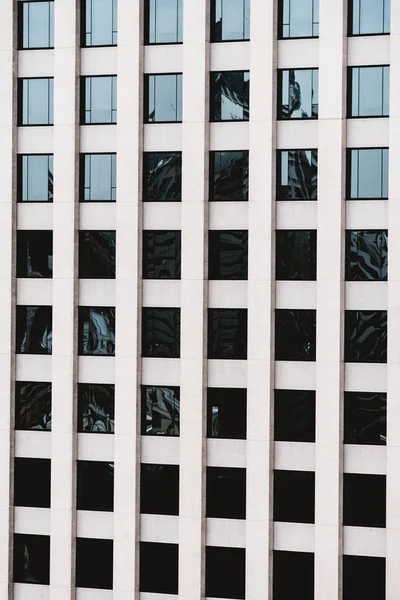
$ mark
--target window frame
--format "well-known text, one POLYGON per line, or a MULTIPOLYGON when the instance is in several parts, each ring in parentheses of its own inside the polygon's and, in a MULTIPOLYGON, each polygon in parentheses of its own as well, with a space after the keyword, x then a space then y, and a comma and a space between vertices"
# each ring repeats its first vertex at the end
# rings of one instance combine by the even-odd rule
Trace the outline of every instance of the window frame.
MULTIPOLYGON (((353 234, 357 234, 357 249, 359 249, 359 244, 360 234, 365 233, 374 234, 378 236, 386 235, 386 244, 388 244, 388 230, 374 230, 370 229, 366 230, 358 230, 360 229, 353 230, 345 229, 345 281, 365 281, 369 282, 380 281, 388 281, 387 269, 388 256, 387 245, 386 248, 386 276, 377 278, 364 278, 356 277, 358 278, 351 277, 352 269, 352 260, 351 262, 352 252, 351 247, 353 234)), ((379 256, 380 258, 380 273, 384 269, 384 256, 381 249, 379 256)), ((357 253, 357 257, 359 257, 360 253, 357 253)))
POLYGON ((142 280, 155 280, 176 281, 181 279, 182 236, 182 230, 174 230, 142 229, 142 280), (175 274, 175 277, 166 276, 162 277, 156 277, 155 275, 158 268, 157 262, 160 260, 161 256, 155 257, 155 250, 157 246, 159 248, 163 246, 156 243, 156 237, 162 235, 167 236, 168 234, 174 237, 173 243, 174 249, 174 256, 168 257, 164 257, 166 261, 173 262, 175 274), (149 259, 151 240, 153 241, 153 277, 149 274, 151 270, 150 266, 151 262, 149 259))
MULTIPOLYGON (((284 5, 285 1, 289 2, 289 15, 290 13, 290 4, 291 0, 279 0, 278 13, 278 40, 289 40, 312 39, 319 39, 319 20, 314 22, 314 16, 316 8, 316 4, 318 4, 320 0, 313 0, 312 13, 312 18, 311 22, 313 30, 316 25, 318 25, 318 35, 304 36, 283 36, 283 26, 288 25, 290 31, 290 22, 286 24, 283 22, 284 16, 284 5)), ((318 12, 319 14, 319 7, 318 12)))
MULTIPOLYGON (((117 89, 117 74, 103 74, 99 75, 82 75, 80 78, 80 126, 111 126, 117 124, 117 108, 118 104, 117 89), (87 100, 87 84, 89 80, 99 79, 103 79, 107 78, 111 78, 111 112, 110 110, 111 121, 93 122, 87 122, 86 119, 87 112, 91 116, 92 110, 91 106, 92 102, 90 98, 90 108, 86 110, 87 100), (113 100, 115 94, 115 105, 113 108, 113 100), (115 120, 112 120, 114 116, 115 120)), ((91 83, 90 84, 90 96, 92 96, 91 83)))
MULTIPOLYGON (((294 121, 313 121, 318 120, 319 116, 319 67, 303 67, 297 68, 277 68, 277 114, 276 118, 278 122, 281 121, 287 122, 294 121), (312 71, 311 86, 311 93, 313 90, 315 73, 316 71, 318 79, 317 84, 318 112, 316 116, 302 117, 292 117, 286 118, 282 116, 283 83, 283 73, 287 71, 287 72, 294 71, 312 71)), ((312 102, 311 104, 311 110, 312 108, 312 102)))
MULTIPOLYGON (((154 42, 150 42, 150 19, 151 15, 150 6, 150 0, 145 0, 144 5, 144 46, 156 46, 179 45, 183 45, 183 0, 176 0, 176 16, 177 24, 179 23, 179 3, 181 3, 182 37, 182 41, 154 42)), ((177 33, 179 38, 179 25, 177 25, 177 33)), ((157 13, 157 8, 155 10, 157 13)))
MULTIPOLYGON (((372 65, 355 65, 347 67, 347 94, 346 119, 375 119, 390 118, 390 64, 374 64, 372 65), (374 115, 352 115, 353 89, 353 73, 355 69, 360 70, 370 68, 388 68, 389 79, 388 86, 389 89, 388 94, 388 114, 374 115)), ((382 71, 382 111, 384 103, 383 101, 384 95, 384 71, 382 71)), ((359 100, 358 102, 358 113, 359 111, 359 100)))
MULTIPOLYGON (((54 179, 54 159, 54 154, 17 154, 17 203, 32 203, 36 204, 43 203, 53 203, 54 195, 54 180, 53 178, 53 191, 50 195, 50 190, 48 185, 48 200, 23 200, 24 176, 24 157, 28 157, 27 164, 27 173, 29 169, 29 157, 36 156, 48 156, 48 174, 50 173, 54 179), (51 163, 52 172, 49 168, 51 163)), ((26 176, 28 177, 28 173, 26 176)))
MULTIPOLYGON (((175 76, 176 106, 176 113, 178 117, 178 76, 182 77, 180 86, 182 91, 183 92, 183 72, 162 73, 156 72, 158 73, 144 73, 143 103, 144 108, 143 115, 143 121, 145 125, 162 124, 179 124, 183 122, 183 93, 181 99, 180 97, 181 111, 181 119, 173 121, 161 121, 155 120, 150 122, 149 118, 150 85, 150 77, 169 76, 175 76)), ((154 106, 156 111, 156 104, 154 100, 154 106)))
POLYGON ((211 71, 209 73, 210 80, 210 84, 209 119, 210 123, 241 123, 250 121, 250 69, 223 69, 225 70, 211 71), (247 110, 248 114, 248 118, 234 119, 216 119, 215 93, 216 87, 215 75, 219 73, 220 74, 233 73, 243 73, 243 84, 245 84, 244 76, 247 72, 249 78, 248 81, 249 84, 248 89, 248 106, 247 110))
MULTIPOLYGON (((116 171, 117 167, 117 153, 103 152, 94 152, 90 153, 80 153, 79 158, 79 203, 115 203, 117 199, 116 171), (111 180, 110 178, 111 187, 110 185, 111 198, 114 191, 115 199, 100 200, 96 199, 85 200, 85 194, 86 190, 91 190, 91 187, 87 187, 85 184, 86 176, 86 157, 91 157, 94 155, 96 156, 101 155, 106 155, 111 157, 111 180), (115 186, 112 185, 114 178, 115 180, 115 186)), ((90 165, 89 169, 91 170, 91 158, 90 161, 90 165)))
POLYGON ((92 26, 93 4, 93 0, 81 0, 81 48, 91 48, 116 47, 118 44, 118 0, 110 0, 112 3, 112 11, 111 34, 112 40, 114 40, 114 34, 117 40, 111 44, 87 44, 87 36, 92 36, 93 24, 92 26), (90 8, 91 32, 86 31, 87 19, 87 7, 89 2, 91 6, 90 8), (114 17, 116 17, 116 21, 115 23, 114 17))
MULTIPOLYGON (((276 160, 276 201, 279 202, 283 201, 288 202, 318 202, 318 148, 292 149, 283 148, 281 149, 277 149, 276 160), (282 166, 283 162, 282 157, 283 153, 292 153, 294 152, 298 153, 303 152, 311 152, 311 161, 310 165, 312 166, 313 153, 315 153, 316 159, 316 198, 282 198, 279 192, 283 187, 282 180, 282 166)), ((290 119, 284 119, 284 121, 290 121, 290 119)), ((304 120, 302 119, 293 119, 296 120, 304 120)))
MULTIPOLYGON (((221 2, 222 7, 225 0, 212 0, 210 10, 211 14, 210 21, 210 42, 220 44, 218 43, 223 43, 232 42, 230 43, 246 42, 250 41, 250 21, 251 17, 250 10, 250 0, 242 0, 242 10, 244 16, 246 14, 246 10, 250 11, 249 12, 249 33, 248 37, 239 38, 233 39, 216 39, 215 31, 216 27, 216 2, 221 2)), ((245 35, 245 16, 244 17, 243 22, 243 35, 245 35)))
MULTIPOLYGON (((390 6, 391 2, 389 1, 389 31, 376 32, 368 33, 353 33, 354 19, 354 0, 349 0, 348 5, 348 31, 347 33, 348 37, 356 37, 375 36, 390 35, 390 27, 391 23, 390 14, 390 6)), ((382 0, 383 25, 385 21, 385 0, 382 0)), ((361 7, 359 4, 359 13, 358 18, 360 21, 361 7)), ((362 0, 357 0, 360 2, 362 0)))
MULTIPOLYGON (((44 77, 18 77, 17 82, 17 123, 18 127, 50 127, 54 126, 54 77, 44 77), (33 80, 45 80, 48 82, 47 89, 47 101, 48 103, 47 120, 51 122, 43 123, 23 123, 24 101, 24 82, 28 82, 33 80)), ((29 88, 28 93, 29 95, 29 88)))
POLYGON ((54 49, 54 4, 54 0, 24 0, 17 3, 18 7, 18 50, 45 50, 54 49), (47 2, 49 5, 49 19, 48 26, 49 42, 53 41, 52 45, 45 46, 35 47, 24 46, 23 42, 24 32, 24 9, 25 5, 37 3, 38 2, 47 2), (52 10, 50 7, 52 4, 52 10), (51 34, 51 28, 52 30, 52 36, 51 34))
MULTIPOLYGON (((357 154, 357 161, 359 162, 359 151, 377 150, 386 151, 388 152, 387 164, 388 162, 388 171, 387 175, 389 181, 389 147, 363 147, 359 148, 347 148, 346 153, 346 201, 368 201, 387 201, 390 195, 378 197, 377 198, 351 197, 352 177, 352 168, 353 164, 352 159, 353 154, 356 150, 357 154)), ((381 172, 381 189, 383 189, 383 169, 381 172)), ((357 188, 359 188, 359 175, 357 181, 357 188)), ((373 118, 388 118, 386 117, 370 117, 373 118)), ((356 118, 364 118, 362 117, 353 117, 356 118)))
MULTIPOLYGON (((248 202, 249 196, 249 188, 248 184, 249 178, 249 150, 237 149, 239 150, 227 150, 209 151, 209 184, 208 188, 209 198, 208 197, 209 202, 248 202), (230 199, 216 199, 214 190, 216 181, 216 164, 218 155, 230 153, 235 153, 239 152, 243 153, 243 158, 245 158, 247 162, 247 195, 243 194, 243 196, 240 200, 230 199)), ((243 177, 241 191, 246 187, 244 184, 245 179, 243 177)), ((221 163, 221 158, 219 155, 218 159, 221 163)), ((221 169, 219 173, 223 172, 221 169)))

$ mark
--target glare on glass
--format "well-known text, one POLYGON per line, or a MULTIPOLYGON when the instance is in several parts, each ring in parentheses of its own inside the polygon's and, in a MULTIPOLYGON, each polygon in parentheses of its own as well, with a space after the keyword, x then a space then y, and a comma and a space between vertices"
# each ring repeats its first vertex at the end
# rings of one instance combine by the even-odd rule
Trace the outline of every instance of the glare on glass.
POLYGON ((225 41, 248 40, 250 36, 250 0, 214 0, 214 7, 212 41, 225 41))
POLYGON ((45 202, 53 200, 53 155, 24 155, 21 162, 22 170, 21 180, 22 182, 22 192, 20 198, 22 201, 45 202))
POLYGON ((31 78, 31 79, 22 79, 22 125, 52 125, 54 121, 53 118, 53 78, 31 78))
POLYGON ((85 42, 86 46, 105 46, 117 44, 117 0, 86 0, 85 23, 85 42))
POLYGON ((116 201, 116 154, 91 154, 84 157, 84 201, 116 201))
POLYGON ((182 8, 183 0, 148 0, 148 43, 153 44, 159 44, 178 43, 182 42, 182 8))
POLYGON ((50 48, 54 47, 54 1, 44 1, 42 2, 24 2, 22 5, 22 48, 27 49, 50 48))
POLYGON ((282 23, 281 25, 282 29, 281 34, 283 38, 297 38, 318 37, 319 33, 319 0, 282 0, 282 17, 281 15, 282 23))
POLYGON ((385 34, 390 32, 390 0, 353 0, 352 9, 350 16, 351 24, 350 34, 354 35, 385 34))

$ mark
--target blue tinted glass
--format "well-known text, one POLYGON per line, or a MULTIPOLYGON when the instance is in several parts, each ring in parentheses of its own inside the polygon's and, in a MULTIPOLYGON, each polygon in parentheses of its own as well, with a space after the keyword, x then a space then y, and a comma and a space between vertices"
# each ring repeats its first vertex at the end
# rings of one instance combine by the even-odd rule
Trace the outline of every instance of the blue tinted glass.
POLYGON ((213 41, 229 41, 249 39, 249 31, 250 11, 249 0, 214 0, 215 4, 214 9, 214 14, 213 31, 212 35, 213 41))
POLYGON ((352 15, 352 28, 351 33, 354 35, 376 34, 389 33, 390 29, 390 0, 353 0, 352 15))
POLYGON ((148 0, 148 42, 152 44, 175 43, 182 41, 182 0, 148 0))
POLYGON ((116 43, 117 13, 117 0, 86 0, 86 46, 91 46, 112 45, 116 43))
POLYGON ((148 76, 148 97, 147 118, 149 122, 180 122, 182 119, 182 74, 167 74, 165 75, 152 75, 148 76))
POLYGON ((280 118, 285 119, 314 118, 318 117, 318 69, 302 69, 292 70, 282 70, 281 75, 282 84, 281 95, 280 118))
POLYGON ((116 123, 116 104, 117 82, 115 76, 105 76, 103 77, 87 77, 85 81, 85 124, 116 123))
POLYGON ((388 188, 388 149, 355 149, 351 150, 351 168, 350 199, 372 199, 387 198, 388 188))
POLYGON ((318 36, 319 6, 319 0, 283 0, 282 13, 281 17, 282 21, 282 28, 281 35, 285 38, 298 38, 318 36))
POLYGON ((49 48, 54 46, 54 5, 53 1, 47 1, 43 2, 23 2, 22 32, 22 48, 30 49, 41 48, 49 48))
POLYGON ((50 155, 22 155, 21 194, 20 199, 23 201, 31 201, 35 202, 40 201, 51 201, 53 196, 53 157, 50 155))
POLYGON ((84 200, 89 201, 115 201, 116 183, 116 156, 113 154, 92 154, 90 155, 85 155, 84 170, 84 200))
POLYGON ((38 78, 34 79, 24 79, 22 82, 22 125, 48 125, 53 124, 53 79, 47 78, 38 78))
POLYGON ((388 116, 389 112, 389 89, 390 75, 389 66, 378 66, 374 67, 356 67, 352 68, 352 82, 351 117, 365 117, 388 116))

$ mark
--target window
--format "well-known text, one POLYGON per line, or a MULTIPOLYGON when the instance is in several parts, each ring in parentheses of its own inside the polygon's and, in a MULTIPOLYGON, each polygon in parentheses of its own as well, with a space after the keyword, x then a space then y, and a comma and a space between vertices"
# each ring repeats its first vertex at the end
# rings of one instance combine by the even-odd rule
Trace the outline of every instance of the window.
POLYGON ((317 200, 318 166, 318 150, 283 150, 278 152, 277 157, 277 200, 317 200))
POLYGON ((145 542, 140 542, 140 580, 139 587, 141 592, 172 594, 178 594, 178 561, 179 549, 178 544, 172 544, 145 542), (155 577, 155 568, 157 573, 155 577))
POLYGON ((345 362, 387 363, 387 311, 353 311, 345 311, 345 362))
POLYGON ((99 539, 79 538, 76 539, 76 587, 86 588, 107 589, 112 589, 113 585, 113 540, 105 539, 99 539))
POLYGON ((242 151, 226 151, 210 152, 210 193, 209 197, 210 201, 248 201, 248 195, 249 153, 246 149, 242 151))
POLYGON ((288 70, 278 70, 278 119, 314 119, 318 118, 318 69, 292 69, 288 70))
POLYGON ((23 126, 38 125, 53 125, 54 121, 53 114, 53 106, 54 102, 53 89, 53 78, 26 78, 18 80, 18 96, 19 100, 18 107, 18 124, 23 126))
POLYGON ((182 42, 183 29, 182 10, 183 0, 145 0, 145 7, 146 14, 145 19, 145 36, 146 44, 173 44, 182 42))
POLYGON ((273 596, 274 600, 286 600, 289 598, 296 598, 301 590, 301 600, 314 600, 314 553, 300 552, 278 551, 273 552, 273 596))
POLYGON ((99 461, 87 461, 77 460, 77 510, 104 511, 113 511, 114 503, 114 463, 103 462, 99 461))
POLYGON ((18 155, 17 168, 17 198, 19 202, 53 202, 53 155, 18 155))
POLYGON ((142 386, 142 409, 141 413, 142 419, 142 435, 154 435, 179 436, 180 397, 180 387, 147 386, 142 386))
POLYGON ((348 444, 386 445, 387 437, 387 406, 386 393, 362 392, 344 392, 344 442, 348 444))
POLYGON ((316 280, 317 242, 317 234, 316 230, 276 230, 276 280, 316 280))
POLYGON ((108 384, 86 384, 80 383, 78 386, 78 431, 85 433, 114 433, 114 428, 115 418, 114 414, 115 408, 115 389, 114 385, 108 384))
POLYGON ((207 393, 207 434, 208 438, 236 439, 246 439, 247 421, 247 389, 223 388, 208 388, 207 393))
POLYGON ((368 66, 366 67, 350 67, 348 70, 348 117, 376 117, 389 116, 389 90, 390 66, 368 66))
POLYGON ((385 592, 386 584, 386 562, 385 558, 379 557, 343 555, 343 600, 353 600, 356 598, 363 598, 363 600, 385 600, 386 596, 385 592))
POLYGON ((84 0, 81 5, 82 15, 82 47, 105 46, 112 46, 117 44, 117 0, 84 0))
POLYGON ((347 151, 347 198, 350 200, 367 199, 388 199, 388 149, 377 149, 352 149, 347 151))
POLYGON ((141 464, 140 495, 140 513, 145 514, 172 515, 179 515, 179 465, 149 464, 141 464))
POLYGON ((386 475, 375 475, 344 473, 344 480, 343 487, 344 491, 343 506, 343 523, 345 526, 368 527, 375 527, 386 528, 386 475))
POLYGON ((49 585, 50 573, 50 536, 21 534, 14 534, 13 572, 13 582, 18 583, 49 585))
POLYGON ((274 441, 305 442, 315 442, 315 391, 307 390, 287 390, 275 389, 274 413, 274 441))
POLYGON ((210 120, 215 122, 226 121, 249 121, 249 92, 250 80, 249 71, 225 71, 223 72, 211 72, 211 78, 210 101, 210 120))
POLYGON ((79 355, 92 355, 115 356, 115 308, 111 307, 79 307, 79 337, 78 341, 79 349, 79 355))
POLYGON ((245 548, 240 548, 206 546, 205 568, 206 572, 205 579, 205 584, 206 588, 205 593, 206 597, 220 598, 241 599, 245 599, 245 548))
POLYGON ((54 1, 33 1, 31 2, 22 2, 18 3, 19 35, 19 49, 41 49, 54 47, 54 1))
POLYGON ((349 35, 359 35, 386 34, 390 32, 390 0, 352 0, 349 4, 349 35))
POLYGON ((31 277, 52 278, 53 249, 53 232, 44 230, 29 231, 27 230, 17 230, 17 277, 27 278, 31 277))
POLYGON ((208 276, 209 280, 247 280, 248 274, 248 233, 246 230, 236 231, 217 231, 213 230, 209 232, 209 254, 208 265, 209 271, 208 276))
POLYGON ((24 306, 18 305, 16 308, 16 352, 23 354, 52 354, 52 306, 24 306))
POLYGON ((315 473, 310 471, 302 471, 274 470, 274 521, 283 522, 310 523, 315 523, 315 473))
POLYGON ((50 508, 51 463, 50 459, 28 458, 14 458, 14 506, 34 507, 43 508, 50 508))
POLYGON ((22 430, 51 431, 51 405, 52 383, 32 382, 16 381, 15 402, 15 429, 22 430))
POLYGON ((143 308, 142 319, 142 357, 180 358, 180 308, 143 308))
POLYGON ((115 278, 115 272, 116 231, 100 231, 88 230, 79 232, 79 278, 111 279, 115 278))
POLYGON ((181 170, 182 156, 181 152, 157 153, 159 152, 145 152, 143 158, 143 171, 144 175, 143 184, 143 201, 148 201, 171 202, 181 201, 181 170))
POLYGON ((247 359, 247 309, 215 309, 208 309, 208 359, 247 359))
POLYGON ((109 201, 116 202, 116 154, 86 154, 81 156, 81 177, 80 181, 81 187, 81 193, 80 195, 81 201, 109 201))
POLYGON ((284 38, 303 38, 318 37, 319 33, 319 0, 280 0, 279 13, 279 37, 284 38))
POLYGON ((240 468, 216 467, 207 467, 206 476, 206 516, 210 518, 246 519, 246 469, 240 468))
POLYGON ((368 230, 370 231, 346 231, 346 281, 387 281, 388 257, 388 236, 387 231, 368 230))
POLYGON ((91 77, 81 77, 81 96, 82 100, 81 109, 81 125, 96 124, 115 124, 117 121, 117 76, 91 76, 91 77))
POLYGON ((182 73, 175 74, 145 75, 144 100, 144 114, 146 123, 155 123, 182 122, 182 73))
POLYGON ((212 22, 211 39, 212 42, 249 40, 250 36, 250 0, 213 0, 211 4, 211 24, 212 22))
POLYGON ((296 310, 280 309, 275 311, 275 360, 296 361, 315 361, 316 355, 316 310, 296 310))
POLYGON ((156 230, 154 231, 143 231, 143 278, 148 279, 180 279, 181 275, 181 231, 166 231, 156 230))

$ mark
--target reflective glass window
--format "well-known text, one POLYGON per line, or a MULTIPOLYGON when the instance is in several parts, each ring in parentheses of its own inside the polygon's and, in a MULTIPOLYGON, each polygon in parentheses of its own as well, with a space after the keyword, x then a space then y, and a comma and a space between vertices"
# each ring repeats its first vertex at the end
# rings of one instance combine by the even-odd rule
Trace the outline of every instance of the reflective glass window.
POLYGON ((16 352, 24 354, 52 354, 52 306, 28 306, 18 305, 16 308, 16 352))
POLYGON ((206 476, 206 517, 211 518, 246 519, 246 469, 242 468, 214 467, 207 467, 206 476))
POLYGON ((142 319, 142 356, 147 357, 180 358, 180 308, 143 308, 142 319))
POLYGON ((82 103, 81 114, 81 124, 115 124, 117 121, 117 76, 93 76, 91 77, 83 77, 81 84, 82 103))
POLYGON ((367 66, 365 67, 350 67, 348 71, 348 117, 374 117, 389 116, 389 96, 390 66, 367 66))
POLYGON ((220 309, 214 308, 208 310, 208 359, 247 359, 247 309, 220 309))
POLYGON ((166 153, 150 152, 145 152, 143 159, 143 201, 158 201, 162 202, 173 201, 181 201, 181 184, 182 156, 181 152, 170 152, 166 153))
POLYGON ((318 37, 319 33, 319 0, 280 0, 279 7, 279 36, 282 38, 301 38, 318 37))
POLYGON ((379 475, 344 473, 343 490, 343 525, 347 526, 364 527, 375 527, 386 528, 386 475, 379 475))
POLYGON ((275 359, 287 361, 315 361, 316 357, 316 311, 304 309, 277 309, 275 313, 275 359))
POLYGON ((26 507, 50 508, 51 463, 50 459, 34 458, 14 458, 14 505, 26 507))
POLYGON ((390 32, 390 0, 351 0, 349 3, 349 35, 359 35, 386 34, 390 32))
POLYGON ((13 582, 17 583, 34 584, 49 585, 50 573, 50 536, 25 534, 14 534, 13 563, 13 582))
POLYGON ((54 47, 54 1, 34 1, 30 2, 18 2, 19 34, 19 45, 20 49, 41 49, 54 47))
POLYGON ((368 556, 361 556, 343 555, 343 600, 353 600, 360 597, 364 600, 386 600, 386 559, 382 557, 368 556))
POLYGON ((79 355, 102 355, 115 356, 115 307, 79 307, 79 335, 78 339, 79 355))
POLYGON ((183 0, 145 0, 145 39, 147 44, 173 44, 182 42, 183 28, 183 0))
POLYGON ((29 277, 52 278, 53 251, 53 231, 37 230, 32 231, 26 230, 17 230, 17 277, 25 278, 29 277))
POLYGON ((247 425, 247 390, 244 388, 207 388, 207 438, 234 439, 246 439, 247 425))
POLYGON ((318 118, 318 69, 292 69, 288 70, 278 70, 278 119, 314 119, 318 118))
POLYGON ((248 150, 242 151, 224 151, 210 152, 210 192, 209 197, 210 201, 248 201, 249 154, 248 150))
POLYGON ((114 463, 98 461, 87 461, 77 460, 77 510, 104 511, 113 511, 114 501, 114 463))
POLYGON ((206 546, 205 565, 205 596, 211 598, 226 598, 244 600, 245 596, 245 548, 206 546))
POLYGON ((76 576, 76 587, 81 588, 85 588, 106 589, 111 590, 113 586, 113 540, 109 539, 101 539, 79 538, 76 538, 76 566, 75 570, 76 576))
POLYGON ((145 80, 144 99, 145 105, 144 114, 146 123, 154 123, 159 122, 163 123, 170 122, 182 122, 182 73, 174 74, 145 75, 145 80))
POLYGON ((154 435, 179 436, 180 400, 180 391, 179 387, 152 386, 142 386, 142 409, 141 413, 142 419, 142 435, 154 435))
POLYGON ((139 588, 141 592, 147 592, 157 594, 178 594, 178 564, 179 548, 178 544, 174 544, 147 542, 140 542, 140 579, 139 588))
POLYGON ((210 108, 211 110, 210 117, 211 121, 249 121, 249 96, 250 78, 249 71, 225 71, 221 72, 211 72, 210 108))
POLYGON ((19 155, 17 165, 17 197, 18 201, 29 202, 53 202, 53 155, 19 155))
POLYGON ((116 154, 86 154, 81 156, 81 201, 109 201, 116 202, 116 154))
POLYGON ((273 596, 274 600, 287 600, 290 598, 297 598, 301 589, 301 600, 314 600, 314 553, 305 552, 279 551, 273 550, 273 596))
POLYGON ((18 80, 18 94, 19 98, 18 111, 18 124, 23 126, 36 125, 53 125, 54 121, 53 112, 54 101, 53 84, 53 78, 25 78, 18 80))
POLYGON ((317 234, 316 230, 276 230, 276 280, 316 280, 317 242, 317 234))
POLYGON ((350 200, 365 199, 388 199, 388 149, 382 148, 363 149, 354 149, 348 150, 347 157, 347 198, 350 200))
POLYGON ((277 159, 277 200, 317 200, 318 168, 318 150, 283 150, 278 152, 277 159))
POLYGON ((383 281, 387 280, 388 261, 388 235, 387 231, 370 230, 366 231, 346 231, 346 281, 383 281))
POLYGON ((274 437, 275 441, 301 442, 315 442, 315 391, 309 390, 290 390, 276 389, 274 394, 275 398, 274 405, 274 437))
POLYGON ((20 430, 51 431, 51 423, 52 419, 51 414, 52 384, 39 382, 17 381, 15 388, 15 429, 20 430))
POLYGON ((347 310, 345 313, 345 362, 387 363, 387 311, 365 311, 347 310))
POLYGON ((274 521, 283 522, 310 523, 315 523, 315 473, 310 471, 274 470, 274 498, 273 503, 274 513, 273 517, 274 521))
POLYGON ((110 279, 115 278, 115 272, 116 231, 109 231, 81 230, 79 233, 79 278, 110 279))
POLYGON ((143 278, 152 279, 180 279, 181 275, 181 231, 174 231, 155 230, 151 231, 143 231, 143 278))
POLYGON ((249 40, 250 36, 250 0, 213 0, 211 4, 211 21, 212 25, 211 34, 211 42, 245 40, 249 40))
POLYGON ((223 231, 209 230, 209 260, 208 264, 209 270, 208 276, 209 280, 247 280, 248 272, 248 230, 230 231, 223 231))
POLYGON ((386 445, 387 439, 387 406, 386 393, 372 392, 344 392, 344 443, 349 444, 386 445))
POLYGON ((117 44, 117 30, 118 26, 117 5, 117 0, 85 0, 81 4, 83 21, 82 22, 82 46, 90 47, 93 46, 111 46, 117 44))
POLYGON ((86 384, 80 383, 78 386, 78 431, 85 433, 114 433, 115 415, 115 386, 110 384, 86 384))
POLYGON ((141 463, 140 488, 140 513, 145 514, 172 515, 179 515, 179 465, 149 464, 141 463))

